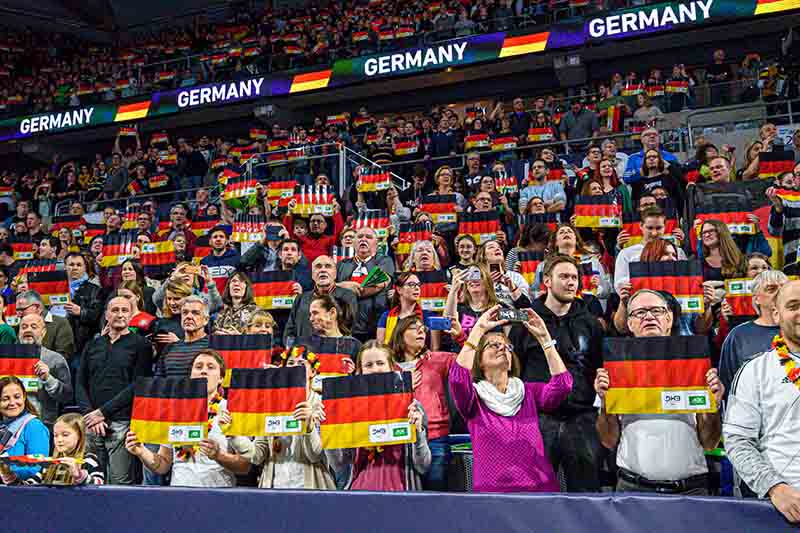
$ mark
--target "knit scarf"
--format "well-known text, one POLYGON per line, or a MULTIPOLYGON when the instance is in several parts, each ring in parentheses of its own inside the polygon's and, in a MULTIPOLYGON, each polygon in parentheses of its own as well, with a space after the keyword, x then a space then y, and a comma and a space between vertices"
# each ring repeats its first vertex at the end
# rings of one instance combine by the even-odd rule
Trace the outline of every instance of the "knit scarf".
POLYGON ((519 378, 511 377, 508 382, 507 389, 505 393, 500 392, 493 384, 486 380, 482 380, 475 384, 475 388, 479 397, 490 410, 501 416, 510 417, 516 415, 520 409, 525 393, 524 383, 519 378))
POLYGON ((70 296, 73 297, 75 293, 78 289, 84 282, 88 280, 88 275, 85 274, 80 278, 69 282, 70 296))
MULTIPOLYGON (((390 310, 387 317, 385 328, 384 344, 388 344, 392 338, 393 333, 398 321, 401 308, 401 306, 399 305, 390 310)), ((414 311, 417 317, 421 320, 423 320, 423 312, 419 303, 415 303, 414 311)))

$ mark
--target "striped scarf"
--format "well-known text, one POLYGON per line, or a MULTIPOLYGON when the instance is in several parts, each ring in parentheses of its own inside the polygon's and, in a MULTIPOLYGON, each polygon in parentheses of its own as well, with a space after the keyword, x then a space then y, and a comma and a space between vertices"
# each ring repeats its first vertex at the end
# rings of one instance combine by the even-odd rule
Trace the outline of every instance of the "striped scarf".
MULTIPOLYGON (((399 305, 390 310, 386 321, 385 330, 384 344, 389 344, 391 341, 393 333, 399 319, 400 309, 401 309, 399 305)), ((415 303, 415 307, 414 310, 417 317, 421 320, 423 320, 423 312, 419 303, 415 303)))

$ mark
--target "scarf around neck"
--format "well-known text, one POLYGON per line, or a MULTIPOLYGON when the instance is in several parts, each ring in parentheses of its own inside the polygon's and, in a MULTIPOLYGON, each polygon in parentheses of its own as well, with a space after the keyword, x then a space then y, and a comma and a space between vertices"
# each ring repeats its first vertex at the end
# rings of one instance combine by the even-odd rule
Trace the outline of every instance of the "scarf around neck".
POLYGON ((519 378, 513 377, 508 380, 507 388, 505 393, 500 392, 493 384, 486 380, 482 380, 475 384, 475 388, 477 393, 480 398, 489 409, 498 415, 508 417, 514 416, 519 412, 525 393, 524 383, 519 378))

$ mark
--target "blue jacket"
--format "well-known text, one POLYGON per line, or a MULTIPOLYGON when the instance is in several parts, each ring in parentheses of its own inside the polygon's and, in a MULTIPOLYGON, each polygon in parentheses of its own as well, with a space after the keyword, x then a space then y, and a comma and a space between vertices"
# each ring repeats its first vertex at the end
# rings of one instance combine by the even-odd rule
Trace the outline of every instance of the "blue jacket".
MULTIPOLYGON (((644 149, 639 152, 631 155, 629 157, 624 176, 624 182, 630 184, 638 182, 642 177, 640 173, 644 157, 644 149)), ((666 161, 676 165, 680 164, 675 155, 663 149, 659 149, 662 157, 666 161)))
MULTIPOLYGON (((42 421, 38 418, 34 418, 25 426, 19 438, 13 447, 7 450, 8 456, 15 456, 37 454, 48 456, 50 449, 50 435, 49 431, 42 421)), ((22 467, 20 466, 11 466, 10 468, 15 475, 21 480, 26 480, 36 475, 40 470, 39 466, 22 467)))
POLYGON ((213 254, 213 252, 201 260, 201 265, 208 266, 211 276, 215 278, 227 277, 238 268, 241 257, 238 251, 234 249, 227 249, 223 255, 218 257, 213 254))

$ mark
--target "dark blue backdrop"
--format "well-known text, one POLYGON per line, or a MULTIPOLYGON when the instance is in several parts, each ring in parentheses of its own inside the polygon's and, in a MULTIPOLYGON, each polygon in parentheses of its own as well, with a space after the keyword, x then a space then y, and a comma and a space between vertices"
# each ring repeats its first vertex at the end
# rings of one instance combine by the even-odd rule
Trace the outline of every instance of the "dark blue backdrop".
POLYGON ((383 493, 277 491, 242 489, 215 490, 195 489, 103 487, 68 488, 46 487, 0 487, 0 512, 3 519, 1 531, 10 533, 35 532, 134 532, 138 533, 215 531, 219 532, 368 533, 454 532, 617 533, 640 532, 697 533, 701 532, 736 533, 795 531, 767 501, 637 495, 631 496, 592 495, 489 495, 418 493, 387 494, 383 493))

